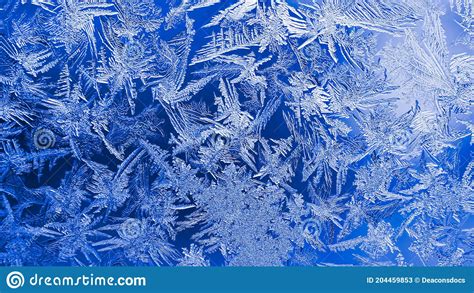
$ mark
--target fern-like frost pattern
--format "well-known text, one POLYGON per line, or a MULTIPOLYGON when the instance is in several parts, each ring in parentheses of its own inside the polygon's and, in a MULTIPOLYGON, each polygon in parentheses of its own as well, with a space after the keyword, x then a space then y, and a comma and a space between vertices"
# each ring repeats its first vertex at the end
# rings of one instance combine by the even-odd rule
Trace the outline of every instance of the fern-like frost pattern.
POLYGON ((466 0, 7 0, 0 2, 0 262, 1 266, 47 265, 86 266, 460 266, 473 265, 474 221, 473 105, 474 89, 474 1, 466 0))

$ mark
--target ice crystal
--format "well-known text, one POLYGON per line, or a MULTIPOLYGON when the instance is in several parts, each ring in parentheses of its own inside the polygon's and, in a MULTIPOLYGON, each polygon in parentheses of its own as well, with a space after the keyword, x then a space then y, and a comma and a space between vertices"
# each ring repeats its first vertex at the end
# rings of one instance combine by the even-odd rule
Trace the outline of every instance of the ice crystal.
POLYGON ((474 59, 473 50, 473 8, 471 0, 402 1, 388 0, 177 0, 4 0, 0 12, 0 265, 145 265, 188 266, 381 265, 472 265, 474 196, 473 129, 474 59))

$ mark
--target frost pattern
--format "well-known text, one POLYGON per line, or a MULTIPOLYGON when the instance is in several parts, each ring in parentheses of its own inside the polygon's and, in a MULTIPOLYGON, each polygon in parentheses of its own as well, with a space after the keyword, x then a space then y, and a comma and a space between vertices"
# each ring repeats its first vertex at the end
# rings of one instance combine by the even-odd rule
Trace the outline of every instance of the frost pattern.
POLYGON ((397 265, 448 266, 473 265, 474 221, 473 105, 474 89, 474 8, 472 0, 300 0, 21 0, 4 0, 0 12, 0 264, 8 266, 37 265, 266 266, 397 265))

